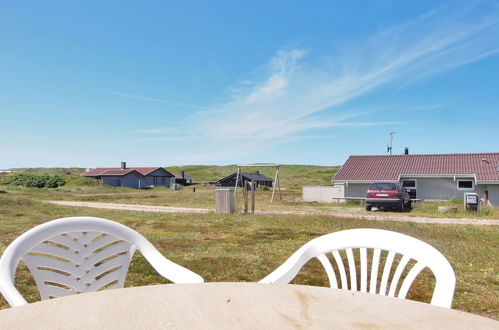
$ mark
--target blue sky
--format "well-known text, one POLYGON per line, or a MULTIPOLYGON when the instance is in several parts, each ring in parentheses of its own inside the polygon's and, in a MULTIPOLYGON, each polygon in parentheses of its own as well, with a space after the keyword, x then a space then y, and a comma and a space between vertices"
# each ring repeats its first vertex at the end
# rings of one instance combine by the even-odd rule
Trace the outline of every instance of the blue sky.
POLYGON ((341 165, 350 154, 385 154, 389 131, 394 131, 393 153, 401 153, 406 145, 412 153, 498 152, 499 135, 499 3, 495 1, 306 1, 103 1, 2 1, 0 5, 0 168, 19 167, 118 166, 121 160, 133 166, 166 166, 186 164, 225 164, 268 162, 294 164, 341 165))

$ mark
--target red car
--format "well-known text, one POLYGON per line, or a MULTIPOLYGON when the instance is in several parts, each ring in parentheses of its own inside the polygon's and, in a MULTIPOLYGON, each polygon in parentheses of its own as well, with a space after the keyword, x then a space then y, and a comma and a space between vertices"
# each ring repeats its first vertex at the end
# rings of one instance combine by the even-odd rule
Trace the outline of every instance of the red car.
POLYGON ((376 207, 383 210, 390 209, 396 209, 403 212, 403 211, 410 210, 412 203, 409 194, 403 186, 398 182, 374 182, 369 188, 365 195, 366 211, 371 211, 372 207, 376 207))

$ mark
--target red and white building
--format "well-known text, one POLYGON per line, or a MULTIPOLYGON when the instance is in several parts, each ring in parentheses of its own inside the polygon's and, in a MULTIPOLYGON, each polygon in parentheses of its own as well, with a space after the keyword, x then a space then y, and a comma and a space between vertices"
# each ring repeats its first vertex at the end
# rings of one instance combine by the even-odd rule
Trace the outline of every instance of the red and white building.
POLYGON ((400 181, 410 193, 412 198, 424 200, 448 200, 452 198, 462 199, 465 192, 476 192, 482 197, 487 190, 490 202, 495 206, 499 205, 499 153, 472 153, 468 154, 441 154, 411 155, 407 154, 401 155, 350 156, 342 167, 332 179, 333 186, 343 187, 344 197, 363 197, 370 184, 375 181, 400 181))

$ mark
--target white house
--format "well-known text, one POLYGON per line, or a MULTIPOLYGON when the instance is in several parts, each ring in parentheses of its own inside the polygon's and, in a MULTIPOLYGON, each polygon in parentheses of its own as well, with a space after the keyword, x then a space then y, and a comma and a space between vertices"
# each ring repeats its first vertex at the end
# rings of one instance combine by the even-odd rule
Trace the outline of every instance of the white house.
POLYGON ((448 200, 452 198, 462 199, 465 192, 475 192, 483 196, 487 191, 489 199, 494 206, 499 205, 499 153, 472 153, 466 154, 388 155, 362 156, 350 156, 342 167, 332 179, 333 185, 343 187, 345 197, 363 197, 372 182, 388 180, 401 182, 410 193, 412 198, 416 198, 424 200, 448 200))

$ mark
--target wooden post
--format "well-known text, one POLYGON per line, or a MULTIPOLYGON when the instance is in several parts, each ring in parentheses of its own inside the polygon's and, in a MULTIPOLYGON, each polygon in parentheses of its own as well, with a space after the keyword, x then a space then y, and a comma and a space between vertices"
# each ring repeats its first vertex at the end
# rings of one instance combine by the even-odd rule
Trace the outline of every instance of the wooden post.
POLYGON ((248 195, 246 182, 242 181, 243 196, 244 202, 244 213, 245 215, 248 211, 248 195))
POLYGON ((235 199, 237 191, 238 185, 240 174, 240 168, 238 165, 237 170, 236 179, 234 193, 234 199, 235 199))
POLYGON ((281 201, 282 199, 282 197, 280 188, 279 177, 279 166, 276 166, 276 170, 274 182, 273 187, 272 195, 271 199, 271 203, 273 203, 276 186, 278 186, 279 192, 279 196, 281 201))
POLYGON ((252 209, 251 207, 252 212, 250 213, 254 214, 255 210, 255 182, 253 179, 251 182, 251 186, 252 202, 252 209))
POLYGON ((276 171, 277 181, 279 193, 279 198, 281 202, 282 200, 282 196, 280 186, 279 168, 278 166, 276 171))

